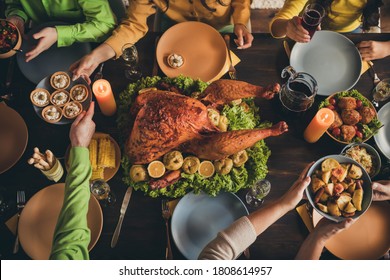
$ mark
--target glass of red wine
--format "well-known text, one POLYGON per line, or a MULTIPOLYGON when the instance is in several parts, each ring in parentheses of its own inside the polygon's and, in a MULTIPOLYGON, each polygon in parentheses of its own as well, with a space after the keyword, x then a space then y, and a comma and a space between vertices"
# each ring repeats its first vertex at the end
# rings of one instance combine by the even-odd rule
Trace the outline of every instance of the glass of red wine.
POLYGON ((314 3, 315 4, 310 4, 305 7, 302 17, 302 26, 308 31, 311 38, 312 38, 315 32, 320 24, 322 20, 325 15, 325 10, 320 4, 314 3))

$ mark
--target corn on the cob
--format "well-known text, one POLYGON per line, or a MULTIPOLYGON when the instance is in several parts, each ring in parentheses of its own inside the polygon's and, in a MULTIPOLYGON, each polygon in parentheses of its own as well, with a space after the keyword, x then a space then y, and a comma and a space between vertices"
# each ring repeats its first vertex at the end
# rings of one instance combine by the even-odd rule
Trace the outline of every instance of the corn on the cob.
POLYGON ((115 168, 115 149, 113 144, 109 138, 101 138, 100 137, 99 142, 98 167, 112 168, 115 168))
POLYGON ((94 180, 99 179, 104 179, 104 168, 102 167, 98 167, 97 169, 93 169, 92 172, 90 181, 94 180))
POLYGON ((89 147, 89 156, 91 164, 92 169, 95 170, 96 170, 98 166, 97 165, 97 158, 98 148, 98 144, 96 139, 91 139, 91 141, 89 147))

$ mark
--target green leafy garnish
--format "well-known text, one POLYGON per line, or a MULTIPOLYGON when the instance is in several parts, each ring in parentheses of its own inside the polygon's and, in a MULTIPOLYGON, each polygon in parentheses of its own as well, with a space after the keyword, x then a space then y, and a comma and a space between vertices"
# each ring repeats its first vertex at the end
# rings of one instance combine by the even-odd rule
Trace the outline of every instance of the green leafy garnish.
MULTIPOLYGON (((236 192, 242 188, 250 187, 257 180, 264 179, 268 172, 267 163, 269 157, 271 153, 264 140, 260 140, 252 147, 247 150, 249 158, 245 165, 239 168, 233 167, 230 173, 226 175, 215 174, 209 178, 205 178, 198 173, 190 175, 183 172, 181 174, 181 179, 174 184, 165 188, 152 190, 149 186, 149 182, 133 182, 130 178, 129 172, 132 164, 126 154, 122 152, 122 167, 124 171, 124 175, 123 180, 126 185, 131 186, 136 190, 140 190, 152 197, 164 196, 174 198, 181 197, 191 191, 198 193, 202 191, 212 196, 216 196, 221 191, 236 192)), ((117 121, 118 127, 122 133, 122 142, 127 138, 130 132, 131 124, 131 118, 129 114, 130 108, 139 92, 142 88, 156 87, 160 81, 173 85, 182 90, 185 95, 190 96, 195 92, 202 92, 209 85, 199 80, 194 80, 187 77, 180 76, 176 78, 147 77, 142 79, 135 83, 129 84, 125 90, 119 96, 118 116, 117 121)), ((228 129, 230 130, 249 129, 271 127, 271 122, 260 122, 259 109, 255 104, 252 98, 242 100, 247 105, 225 105, 221 113, 226 116, 229 122, 228 129)))

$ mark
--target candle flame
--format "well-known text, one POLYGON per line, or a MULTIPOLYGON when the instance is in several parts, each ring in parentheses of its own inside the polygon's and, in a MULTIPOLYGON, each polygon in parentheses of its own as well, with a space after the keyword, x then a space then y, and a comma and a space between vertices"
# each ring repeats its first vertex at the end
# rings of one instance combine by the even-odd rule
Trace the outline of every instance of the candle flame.
POLYGON ((324 117, 324 114, 322 120, 323 121, 325 122, 329 117, 329 114, 326 113, 324 117))
POLYGON ((99 87, 99 91, 102 93, 104 93, 106 89, 103 85, 104 84, 100 84, 99 87))

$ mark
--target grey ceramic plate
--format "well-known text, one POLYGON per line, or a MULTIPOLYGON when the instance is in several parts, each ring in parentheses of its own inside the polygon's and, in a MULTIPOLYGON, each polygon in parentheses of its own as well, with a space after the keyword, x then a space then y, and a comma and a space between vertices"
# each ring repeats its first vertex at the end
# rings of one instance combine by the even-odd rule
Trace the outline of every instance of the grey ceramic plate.
POLYGON ((290 58, 290 64, 298 72, 305 72, 310 74, 317 80, 318 88, 318 94, 324 96, 328 96, 336 92, 348 90, 356 84, 360 77, 362 66, 361 56, 353 42, 344 36, 338 33, 330 31, 316 31, 310 43, 296 43, 292 50, 290 58))
POLYGON ((23 40, 21 48, 24 52, 24 53, 17 53, 17 62, 20 69, 24 76, 33 83, 37 84, 45 77, 55 72, 69 69, 69 66, 91 51, 91 47, 89 43, 75 43, 71 46, 58 48, 56 44, 54 44, 47 50, 43 52, 37 57, 29 62, 25 62, 25 53, 29 51, 38 42, 31 36, 45 27, 60 25, 64 25, 64 23, 53 23, 53 22, 37 26, 30 31, 27 36, 28 40, 23 40))
MULTIPOLYGON (((321 170, 321 165, 323 161, 329 158, 332 158, 336 160, 341 164, 348 163, 352 163, 358 166, 362 169, 363 175, 361 178, 363 181, 362 189, 363 187, 363 194, 362 211, 357 211, 355 215, 351 218, 357 218, 365 213, 369 207, 372 201, 372 193, 371 180, 368 174, 364 168, 360 164, 354 160, 348 157, 341 155, 330 155, 319 159, 312 165, 308 172, 307 176, 311 176, 316 170, 321 170)), ((342 216, 338 217, 325 213, 318 209, 313 200, 314 198, 314 194, 310 184, 305 191, 307 196, 310 203, 317 212, 321 215, 327 218, 336 222, 340 222, 346 219, 346 218, 342 216)))
POLYGON ((376 143, 381 152, 390 160, 390 102, 387 102, 378 112, 378 118, 384 126, 382 127, 374 137, 376 143))
POLYGON ((226 228, 236 220, 243 216, 249 214, 243 202, 234 194, 223 192, 219 194, 215 197, 211 197, 203 193, 196 195, 191 192, 186 195, 180 200, 173 213, 171 225, 172 231, 172 235, 176 245, 182 254, 188 259, 197 259, 202 250, 208 243, 216 237, 218 232, 226 228))

